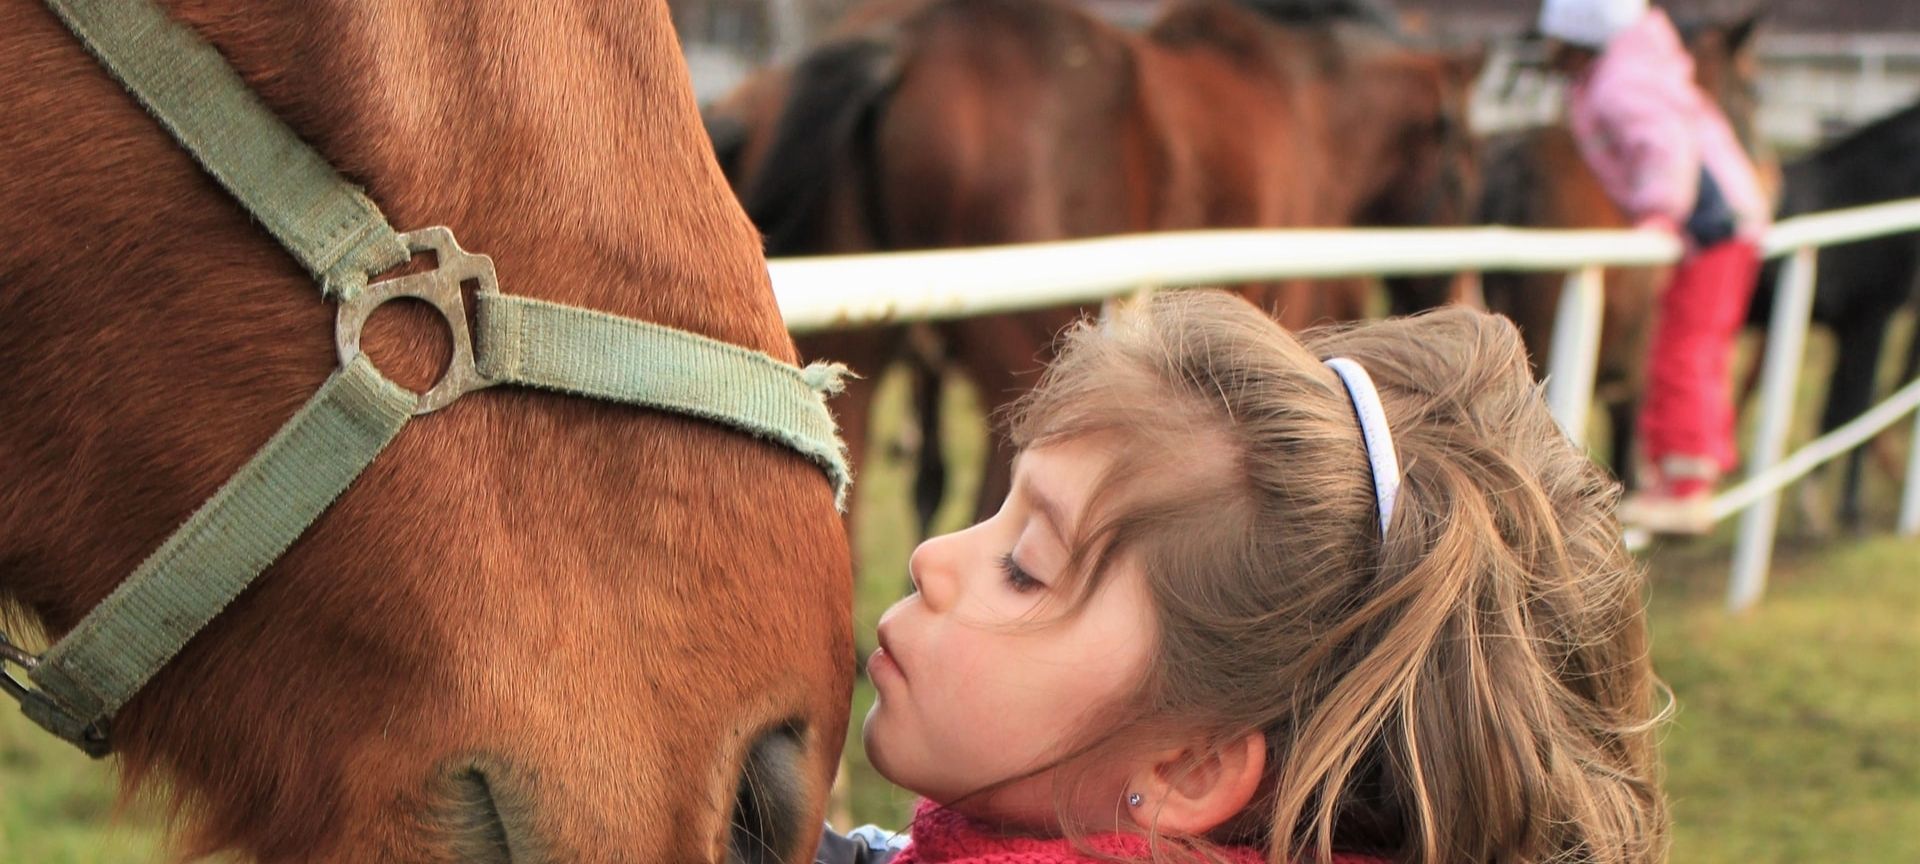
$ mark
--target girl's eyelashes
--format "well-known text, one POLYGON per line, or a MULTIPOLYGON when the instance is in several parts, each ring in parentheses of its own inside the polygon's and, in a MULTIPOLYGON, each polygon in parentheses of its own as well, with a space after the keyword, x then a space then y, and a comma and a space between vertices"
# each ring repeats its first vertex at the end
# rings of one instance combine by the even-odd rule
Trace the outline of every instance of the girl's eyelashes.
POLYGON ((1000 559, 1001 567, 1005 574, 1008 585, 1018 593, 1028 593, 1047 587, 1044 583, 1034 578, 1019 565, 1010 552, 1002 555, 1000 559))

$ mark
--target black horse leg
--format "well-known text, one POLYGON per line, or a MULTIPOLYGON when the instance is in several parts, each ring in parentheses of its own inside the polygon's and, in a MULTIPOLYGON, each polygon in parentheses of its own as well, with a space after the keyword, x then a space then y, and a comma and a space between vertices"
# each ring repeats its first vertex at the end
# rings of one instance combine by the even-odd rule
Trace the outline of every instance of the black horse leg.
POLYGON ((1610 460, 1614 472, 1627 491, 1632 491, 1637 487, 1633 461, 1639 400, 1635 398, 1622 398, 1611 401, 1605 406, 1609 416, 1611 449, 1610 460))
POLYGON ((1389 314, 1395 316, 1409 315, 1446 305, 1452 300, 1453 276, 1428 276, 1412 277, 1402 276, 1384 278, 1389 304, 1389 314))
POLYGON ((913 376, 912 388, 916 409, 916 419, 920 427, 920 446, 916 461, 916 472, 913 487, 919 538, 932 537, 932 523, 946 492, 947 483, 944 439, 942 426, 943 378, 942 364, 938 360, 917 352, 910 352, 909 363, 913 376))
MULTIPOLYGON (((1888 322, 1883 315, 1843 322, 1835 327, 1836 358, 1821 426, 1822 434, 1829 432, 1861 415, 1872 405, 1879 362, 1888 322)), ((1844 529, 1857 531, 1862 527, 1864 512, 1862 478, 1865 450, 1858 447, 1848 454, 1838 519, 1844 529)))

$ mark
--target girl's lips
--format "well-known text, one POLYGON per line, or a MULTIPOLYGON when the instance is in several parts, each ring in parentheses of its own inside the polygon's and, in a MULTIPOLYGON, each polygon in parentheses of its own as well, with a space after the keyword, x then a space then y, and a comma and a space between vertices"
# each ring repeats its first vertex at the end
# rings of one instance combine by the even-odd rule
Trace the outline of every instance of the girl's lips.
POLYGON ((867 664, 869 677, 876 677, 883 673, 899 676, 904 681, 907 676, 889 649, 889 641, 884 630, 876 634, 879 645, 869 657, 867 664))
POLYGON ((884 647, 879 647, 868 658, 867 668, 869 676, 877 681, 882 675, 896 675, 904 680, 904 674, 884 647))

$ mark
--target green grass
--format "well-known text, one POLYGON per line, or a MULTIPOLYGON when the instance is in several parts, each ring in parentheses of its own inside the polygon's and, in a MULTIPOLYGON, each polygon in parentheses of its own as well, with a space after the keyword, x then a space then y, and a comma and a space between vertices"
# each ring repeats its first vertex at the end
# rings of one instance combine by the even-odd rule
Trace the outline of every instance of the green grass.
POLYGON ((39 864, 118 864, 150 861, 159 858, 159 818, 152 809, 133 805, 116 819, 111 769, 41 731, 7 705, 0 705, 0 861, 39 864))
MULTIPOLYGON (((1768 595, 1756 611, 1735 617, 1722 610, 1731 532, 1685 544, 1663 544, 1648 555, 1654 579, 1651 610, 1656 667, 1677 693, 1678 711, 1662 747, 1673 810, 1675 864, 1767 864, 1771 862, 1920 860, 1920 783, 1920 601, 1920 542, 1891 537, 1813 543, 1789 506, 1768 595)), ((118 864, 156 860, 161 819, 153 807, 134 805, 114 820, 110 765, 90 761, 0 706, 0 861, 40 864, 118 864)), ((860 474, 859 559, 862 577, 855 607, 863 649, 870 646, 872 622, 902 591, 913 536, 907 461, 898 452, 904 381, 893 375, 882 379, 881 424, 860 474)), ((903 825, 912 798, 874 775, 860 751, 858 729, 872 694, 860 687, 847 749, 848 810, 853 821, 903 825)), ((974 478, 983 450, 977 407, 964 387, 948 393, 953 477, 974 478)), ((964 524, 975 489, 962 481, 952 488, 935 528, 950 529, 964 524)), ((1869 488, 1874 525, 1890 525, 1895 487, 1883 478, 1869 488)), ((1801 438, 1810 437, 1813 382, 1807 382, 1801 438)), ((1816 340, 1811 349, 1816 362, 1832 347, 1816 340)))
POLYGON ((1675 827, 1673 861, 1691 864, 1826 861, 1920 861, 1920 766, 1920 567, 1920 542, 1887 537, 1820 548, 1787 548, 1777 559, 1767 598, 1755 611, 1738 617, 1722 612, 1726 559, 1723 545, 1708 543, 1654 555, 1653 631, 1656 668, 1677 694, 1677 713, 1662 746, 1675 827))

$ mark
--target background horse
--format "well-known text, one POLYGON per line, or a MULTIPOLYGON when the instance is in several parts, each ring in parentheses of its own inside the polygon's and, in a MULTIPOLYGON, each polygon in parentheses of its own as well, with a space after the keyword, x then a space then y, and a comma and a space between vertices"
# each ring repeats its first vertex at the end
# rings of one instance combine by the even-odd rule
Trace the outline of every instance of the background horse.
MULTIPOLYGON (((1569 130, 1555 125, 1497 138, 1486 145, 1486 196, 1480 216, 1488 223, 1543 228, 1626 229, 1633 227, 1587 167, 1569 130)), ((1629 459, 1648 345, 1658 298, 1670 270, 1664 267, 1609 267, 1603 272, 1602 319, 1594 394, 1609 422, 1610 460, 1617 474, 1630 481, 1629 459)), ((1544 378, 1555 332, 1557 307, 1564 284, 1563 273, 1488 273, 1482 276, 1483 295, 1488 309, 1511 317, 1520 328, 1536 378, 1544 378)))
MULTIPOLYGON (((1004 0, 942 0, 894 6, 896 14, 821 46, 786 75, 786 107, 759 159, 733 170, 750 214, 767 234, 769 255, 969 246, 1184 228, 1432 224, 1464 222, 1471 204, 1473 161, 1465 114, 1466 94, 1479 60, 1410 49, 1381 27, 1371 4, 1196 0, 1174 4, 1145 35, 1126 34, 1065 3, 1004 0)), ((943 359, 972 379, 990 413, 1030 388, 1059 329, 1087 310, 1067 307, 939 324, 931 329, 943 359)), ((1352 281, 1329 288, 1295 282, 1246 290, 1292 326, 1363 315, 1369 287, 1352 281)), ((907 328, 879 327, 801 340, 802 353, 842 358, 861 370, 878 370, 899 353, 907 328)), ((921 382, 923 481, 938 475, 936 371, 921 382)), ((1008 489, 1011 454, 995 439, 977 502, 982 513, 997 505, 1008 489)), ((868 420, 872 384, 856 386, 836 407, 857 449, 868 420)), ((730 152, 749 159, 759 146, 732 136, 730 152)), ((1441 294, 1448 280, 1427 280, 1406 290, 1441 294)), ((921 484, 922 523, 938 497, 921 484)))
MULTIPOLYGON (((116 716, 113 732, 127 783, 159 779, 187 816, 186 855, 225 849, 266 862, 804 861, 811 852, 847 719, 852 669, 849 554, 828 486, 814 466, 779 447, 699 421, 528 390, 487 390, 409 427, 308 533, 116 716)), ((267 439, 333 369, 332 310, 316 300, 313 283, 37 3, 0 9, 0 360, 10 377, 0 396, 0 598, 14 620, 60 637, 267 439)), ((246 5, 180 1, 167 8, 212 43, 271 108, 405 227, 449 224, 466 245, 494 257, 504 290, 689 329, 789 359, 795 355, 770 293, 757 238, 708 154, 664 4, 323 0, 246 5)), ((403 304, 374 317, 364 344, 390 377, 417 390, 432 382, 449 354, 438 316, 403 304)))
MULTIPOLYGON (((1820 249, 1812 320, 1832 330, 1837 348, 1820 425, 1822 433, 1833 430, 1865 412, 1872 405, 1889 324, 1901 309, 1910 306, 1920 287, 1920 238, 1908 233, 1820 249)), ((1920 196, 1920 103, 1882 119, 1787 166, 1779 216, 1784 217, 1920 196)), ((1845 527, 1859 529, 1863 519, 1862 467, 1866 449, 1858 447, 1849 454, 1838 516, 1845 527)), ((1749 312, 1748 325, 1763 328, 1770 321, 1780 266, 1777 259, 1763 269, 1749 312)), ((1902 368, 1900 384, 1915 378, 1920 338, 1916 338, 1902 368)))
MULTIPOLYGON (((1480 221, 1524 227, 1571 229, 1630 229, 1631 221, 1613 203, 1585 163, 1569 130, 1557 124, 1499 136, 1483 147, 1484 194, 1479 211, 1480 221)), ((1634 426, 1644 382, 1644 365, 1658 297, 1668 278, 1668 268, 1607 268, 1595 395, 1609 421, 1609 458, 1617 475, 1629 484, 1634 426)), ((1723 111, 1765 175, 1774 173, 1755 130, 1757 111, 1754 39, 1760 20, 1758 13, 1727 25, 1682 24, 1682 33, 1695 64, 1695 82, 1723 111)), ((1488 273, 1482 277, 1483 292, 1488 308, 1512 318, 1521 329, 1537 376, 1542 374, 1553 341, 1555 318, 1564 280, 1563 273, 1488 273)))

